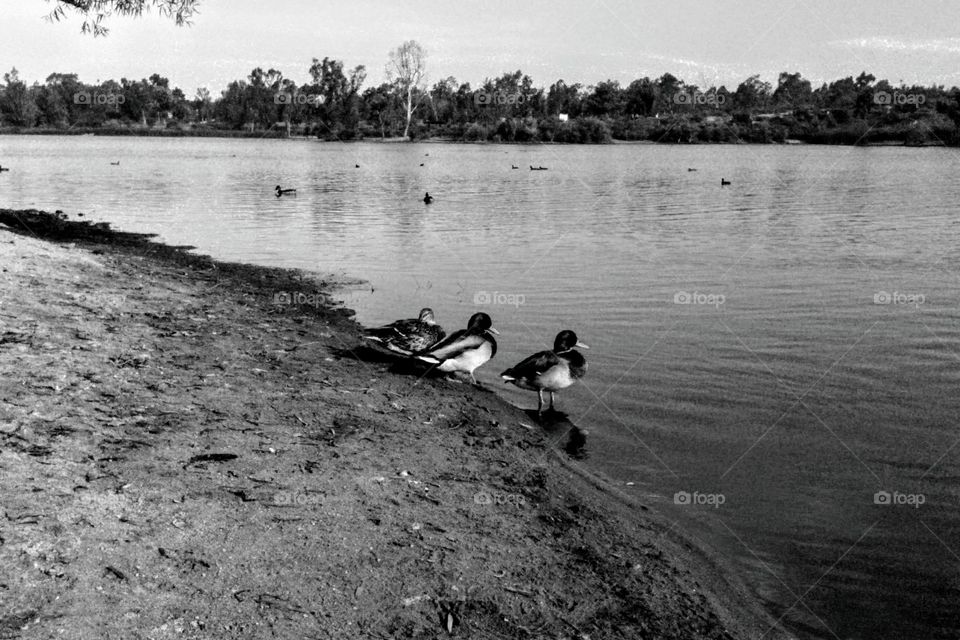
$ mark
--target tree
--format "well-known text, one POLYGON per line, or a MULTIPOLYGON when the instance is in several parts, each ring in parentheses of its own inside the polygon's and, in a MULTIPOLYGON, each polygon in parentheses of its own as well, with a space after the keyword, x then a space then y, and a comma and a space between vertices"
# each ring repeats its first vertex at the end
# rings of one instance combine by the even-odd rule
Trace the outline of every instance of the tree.
POLYGON ((25 83, 20 80, 17 70, 13 68, 9 73, 4 74, 5 89, 3 93, 3 99, 0 103, 0 115, 4 116, 15 125, 25 127, 31 127, 35 125, 38 110, 33 97, 25 83))
POLYGON ((212 98, 209 90, 205 87, 200 87, 197 90, 194 100, 194 107, 196 111, 198 120, 202 122, 207 120, 211 112, 212 98))
POLYGON ((110 31, 102 23, 113 15, 139 17, 147 7, 156 7, 161 15, 173 18, 177 26, 190 25, 190 19, 197 11, 199 0, 45 0, 56 4, 46 19, 58 22, 66 17, 68 10, 83 16, 82 33, 91 33, 95 36, 105 36, 110 31))
MULTIPOLYGON (((326 132, 324 137, 339 138, 341 119, 350 89, 350 81, 343 72, 344 62, 326 57, 321 62, 314 57, 309 72, 312 79, 311 92, 318 97, 316 106, 317 118, 326 132)), ((362 70, 355 69, 353 75, 362 74, 362 70)), ((358 81, 356 76, 353 81, 358 81)), ((363 78, 358 78, 361 83, 363 78)))
POLYGON ((395 119, 399 119, 399 107, 397 97, 388 83, 384 83, 378 87, 372 87, 363 92, 361 98, 363 118, 371 122, 375 120, 379 127, 382 139, 386 137, 387 128, 395 119))
POLYGON ((799 72, 795 73, 781 72, 778 81, 778 85, 772 96, 778 109, 798 110, 809 106, 812 100, 811 82, 802 78, 799 72))
POLYGON ((596 85, 591 94, 587 96, 584 105, 585 112, 590 115, 616 117, 622 114, 624 103, 624 93, 617 81, 607 80, 596 85))
POLYGON ((408 137, 409 129, 413 114, 419 104, 414 101, 415 92, 424 92, 426 83, 426 52, 417 41, 410 40, 390 52, 387 73, 388 77, 395 85, 405 104, 406 112, 406 122, 403 137, 408 137))
POLYGON ((580 83, 568 85, 561 79, 551 85, 548 91, 546 101, 548 114, 553 115, 566 114, 571 117, 577 117, 580 113, 581 108, 580 83))
POLYGON ((768 105, 771 94, 771 85, 760 80, 758 75, 753 75, 740 84, 733 96, 736 107, 746 112, 752 112, 756 110, 766 108, 768 105))
POLYGON ((684 82, 670 73, 665 73, 654 82, 656 96, 656 112, 672 112, 682 103, 678 99, 678 95, 685 91, 685 86, 684 82))
POLYGON ((655 84, 647 77, 633 81, 624 91, 625 103, 625 109, 628 114, 633 115, 640 115, 647 116, 651 115, 657 97, 655 84))

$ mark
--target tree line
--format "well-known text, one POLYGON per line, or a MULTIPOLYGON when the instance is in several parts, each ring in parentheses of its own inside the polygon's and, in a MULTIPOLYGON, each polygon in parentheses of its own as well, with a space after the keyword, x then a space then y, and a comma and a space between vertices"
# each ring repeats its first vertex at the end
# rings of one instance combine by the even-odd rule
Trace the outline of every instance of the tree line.
POLYGON ((612 79, 586 86, 559 80, 544 88, 519 70, 472 86, 448 77, 426 85, 424 52, 413 40, 389 53, 387 82, 365 88, 367 72, 363 65, 347 68, 342 60, 314 58, 308 69, 309 81, 298 85, 277 69, 254 68, 246 78, 231 81, 216 97, 203 87, 191 98, 158 73, 144 79, 83 83, 75 73, 53 73, 42 83, 27 84, 14 69, 4 75, 0 93, 0 132, 87 132, 183 135, 311 136, 329 140, 357 140, 375 138, 437 138, 464 141, 600 143, 616 140, 682 143, 797 141, 846 144, 889 143, 959 145, 960 137, 960 89, 937 86, 894 86, 865 72, 815 87, 799 73, 781 72, 775 86, 752 75, 731 91, 726 86, 700 88, 667 72, 658 78, 641 77, 624 86, 612 79))

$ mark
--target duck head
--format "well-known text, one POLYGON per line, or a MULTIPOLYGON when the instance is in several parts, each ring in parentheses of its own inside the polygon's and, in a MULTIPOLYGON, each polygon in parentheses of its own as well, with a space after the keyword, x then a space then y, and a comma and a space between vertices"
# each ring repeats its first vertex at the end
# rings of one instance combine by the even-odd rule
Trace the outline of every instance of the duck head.
POLYGON ((470 317, 468 324, 468 331, 476 333, 482 333, 488 331, 499 336, 499 332, 492 327, 492 320, 489 315, 483 312, 479 312, 470 317))
POLYGON ((434 313, 431 308, 423 308, 419 314, 419 321, 423 323, 430 324, 436 324, 434 316, 434 313))
POLYGON ((553 351, 557 354, 570 351, 576 347, 587 349, 589 349, 589 346, 583 343, 579 342, 577 335, 571 330, 564 330, 556 335, 553 351))

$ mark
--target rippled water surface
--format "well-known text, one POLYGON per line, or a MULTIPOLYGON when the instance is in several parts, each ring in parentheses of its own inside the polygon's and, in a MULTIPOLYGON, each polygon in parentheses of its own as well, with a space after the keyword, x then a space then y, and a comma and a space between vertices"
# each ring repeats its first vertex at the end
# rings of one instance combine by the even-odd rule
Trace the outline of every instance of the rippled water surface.
POLYGON ((960 393, 960 339, 957 151, 938 149, 740 146, 486 146, 431 144, 329 144, 307 141, 0 136, 0 164, 14 169, 0 175, 0 206, 80 211, 122 229, 156 232, 168 243, 193 245, 217 257, 357 276, 370 282, 342 294, 364 324, 380 324, 431 306, 447 330, 460 328, 475 310, 487 310, 502 334, 496 359, 478 371, 478 377, 515 404, 535 408, 535 394, 499 384, 496 373, 549 344, 558 330, 571 327, 590 345, 588 378, 560 395, 560 406, 590 432, 587 466, 601 470, 675 520, 677 526, 721 552, 775 615, 799 634, 829 638, 955 638, 960 636, 960 393), (298 188, 296 197, 274 198, 276 184, 298 188), (675 505, 676 492, 702 504, 675 505), (897 504, 875 504, 878 490, 897 504), (425 190, 437 198, 429 207, 420 202, 425 190))

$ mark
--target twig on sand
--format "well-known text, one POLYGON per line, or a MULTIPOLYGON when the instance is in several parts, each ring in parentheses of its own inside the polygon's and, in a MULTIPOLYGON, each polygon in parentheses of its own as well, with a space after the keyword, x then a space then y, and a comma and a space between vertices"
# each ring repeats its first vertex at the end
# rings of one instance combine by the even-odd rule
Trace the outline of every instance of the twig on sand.
POLYGON ((516 588, 515 587, 503 586, 502 588, 509 592, 531 597, 533 596, 533 593, 528 591, 516 588))
POLYGON ((583 631, 576 625, 568 620, 563 616, 558 614, 558 618, 565 623, 575 630, 576 632, 582 636, 584 635, 583 631))
POLYGON ((312 342, 301 343, 288 348, 283 349, 283 351, 290 352, 294 351, 301 348, 318 344, 321 344, 321 341, 310 341, 312 342))

